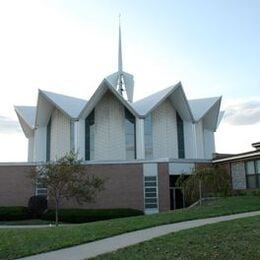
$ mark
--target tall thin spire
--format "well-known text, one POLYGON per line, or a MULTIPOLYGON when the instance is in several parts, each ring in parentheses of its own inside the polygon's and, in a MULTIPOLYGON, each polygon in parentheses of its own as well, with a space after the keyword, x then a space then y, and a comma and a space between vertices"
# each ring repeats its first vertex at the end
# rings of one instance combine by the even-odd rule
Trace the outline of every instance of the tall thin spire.
POLYGON ((123 70, 122 52, 121 31, 121 23, 120 18, 121 18, 119 13, 119 28, 118 49, 118 71, 106 77, 106 78, 109 82, 120 94, 121 95, 130 102, 134 101, 133 100, 134 82, 134 80, 133 75, 130 74, 124 71, 123 70))
POLYGON ((123 70, 122 65, 123 67, 122 60, 122 54, 121 37, 121 24, 120 17, 121 19, 120 15, 121 16, 119 13, 119 34, 118 51, 118 90, 121 95, 122 95, 124 90, 123 87, 123 79, 122 74, 123 70))
POLYGON ((118 44, 119 42, 118 51, 118 71, 121 75, 123 70, 122 57, 122 53, 121 38, 121 16, 119 13, 119 40, 118 44))

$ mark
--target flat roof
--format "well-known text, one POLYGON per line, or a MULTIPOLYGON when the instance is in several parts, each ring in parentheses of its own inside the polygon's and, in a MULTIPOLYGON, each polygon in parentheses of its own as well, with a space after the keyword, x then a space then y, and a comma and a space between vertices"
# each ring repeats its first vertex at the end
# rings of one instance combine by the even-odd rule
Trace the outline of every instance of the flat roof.
POLYGON ((216 159, 212 161, 213 163, 226 162, 242 159, 246 159, 255 157, 259 156, 260 158, 260 150, 255 150, 257 151, 252 151, 244 153, 242 153, 230 156, 220 159, 216 159))

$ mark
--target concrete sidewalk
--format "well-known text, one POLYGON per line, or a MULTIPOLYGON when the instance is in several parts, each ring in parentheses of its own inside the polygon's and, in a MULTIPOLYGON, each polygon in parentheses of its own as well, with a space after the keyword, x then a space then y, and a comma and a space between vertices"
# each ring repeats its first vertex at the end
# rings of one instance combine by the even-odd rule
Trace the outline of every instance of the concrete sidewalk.
POLYGON ((178 223, 159 226, 138 231, 131 232, 92 242, 69 248, 54 251, 29 257, 23 258, 21 259, 26 260, 55 260, 59 259, 66 260, 76 260, 88 258, 96 256, 102 254, 114 251, 118 249, 132 245, 164 235, 174 232, 191 228, 225 221, 254 216, 260 215, 260 211, 254 211, 256 212, 251 212, 211 218, 188 221, 178 223))
POLYGON ((0 225, 0 229, 15 229, 20 228, 18 229, 33 228, 44 228, 51 227, 55 227, 55 225, 0 225))
MULTIPOLYGON (((20 228, 18 229, 34 228, 54 228, 56 227, 55 224, 41 224, 37 225, 0 225, 0 229, 15 229, 20 228)), ((59 224, 59 227, 63 226, 67 226, 78 225, 80 224, 59 224)))

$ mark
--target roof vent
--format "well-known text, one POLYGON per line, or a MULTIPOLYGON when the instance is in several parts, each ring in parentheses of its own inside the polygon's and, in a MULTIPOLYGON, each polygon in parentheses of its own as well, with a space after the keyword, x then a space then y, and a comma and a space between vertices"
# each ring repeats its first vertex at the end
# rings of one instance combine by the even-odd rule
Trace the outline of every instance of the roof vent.
POLYGON ((260 142, 255 142, 257 143, 253 143, 252 145, 256 150, 260 150, 260 142))

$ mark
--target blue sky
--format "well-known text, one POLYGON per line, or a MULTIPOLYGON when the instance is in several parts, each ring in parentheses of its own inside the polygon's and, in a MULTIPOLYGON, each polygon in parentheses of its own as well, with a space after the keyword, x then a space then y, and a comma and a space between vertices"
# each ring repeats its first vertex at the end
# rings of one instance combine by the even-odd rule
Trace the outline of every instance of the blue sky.
POLYGON ((0 1, 0 84, 2 92, 0 98, 0 161, 26 161, 26 140, 17 124, 16 116, 13 110, 13 105, 35 105, 38 88, 88 99, 103 78, 116 70, 117 64, 118 14, 121 12, 124 70, 135 75, 135 100, 170 86, 181 79, 188 99, 223 95, 222 109, 226 109, 226 115, 216 135, 217 152, 240 152, 249 150, 252 142, 259 141, 260 123, 260 53, 259 49, 260 43, 260 1, 254 0, 205 1, 200 0, 166 1, 28 1, 10 1, 0 1))

